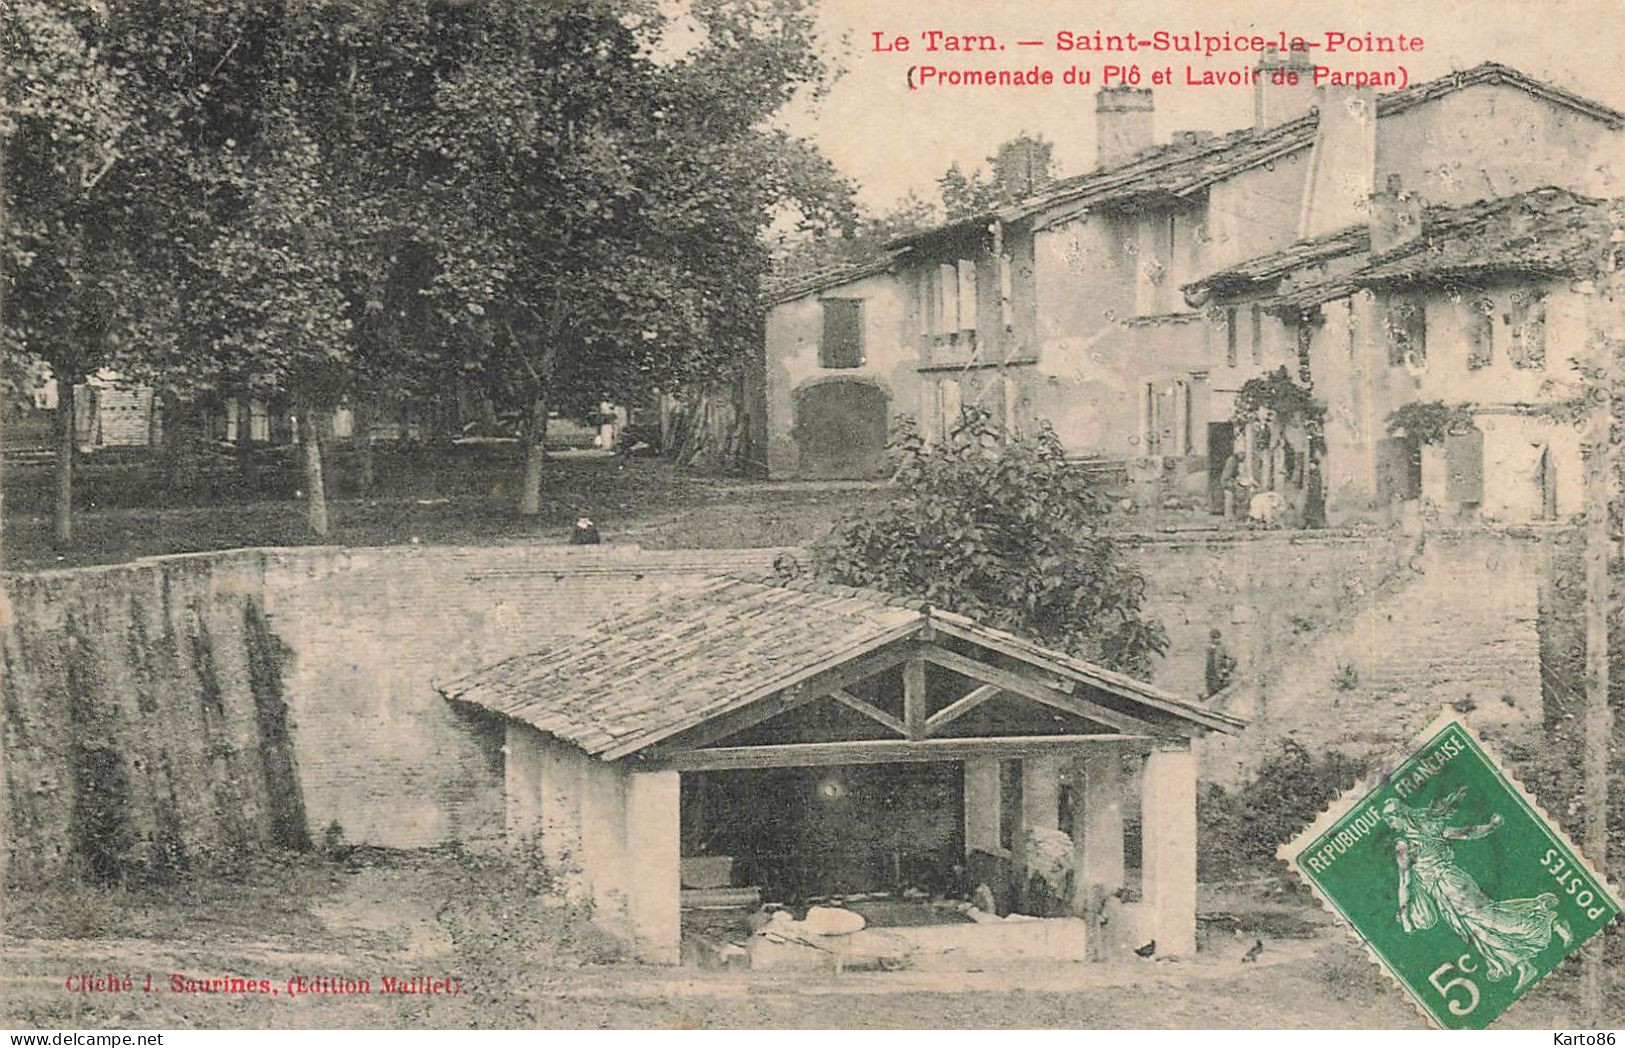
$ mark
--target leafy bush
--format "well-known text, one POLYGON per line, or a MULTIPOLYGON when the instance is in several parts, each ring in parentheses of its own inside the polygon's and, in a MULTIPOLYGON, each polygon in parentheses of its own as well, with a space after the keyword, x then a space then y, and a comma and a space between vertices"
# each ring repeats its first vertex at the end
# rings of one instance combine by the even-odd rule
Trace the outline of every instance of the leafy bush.
POLYGON ((1365 768, 1362 763, 1335 750, 1316 756, 1295 741, 1284 740, 1279 751, 1262 765, 1253 779, 1233 792, 1209 783, 1198 798, 1200 880, 1212 882, 1259 875, 1272 870, 1285 871, 1275 863, 1276 845, 1292 838, 1356 781, 1365 768))
POLYGON ((1324 420, 1325 408, 1307 389, 1292 380, 1283 365, 1265 376, 1248 380, 1236 394, 1233 415, 1238 424, 1254 420, 1263 411, 1283 423, 1317 427, 1324 420))
POLYGON ((1046 423, 1032 436, 1004 431, 981 409, 966 409, 958 426, 944 441, 927 444, 907 419, 902 422, 893 446, 899 495, 884 507, 844 519, 814 550, 814 572, 829 582, 874 588, 928 603, 1127 672, 1148 675, 1152 657, 1165 651, 1168 641, 1161 625, 1140 615, 1146 583, 1101 528, 1109 504, 1085 473, 1070 464, 1058 438, 1046 423))
POLYGON ((531 1028, 546 1018, 536 1010, 541 999, 533 990, 537 969, 611 962, 624 958, 624 944, 593 924, 591 902, 568 900, 559 872, 545 862, 537 837, 522 840, 509 850, 476 853, 453 846, 454 863, 445 870, 434 890, 443 900, 435 911, 442 928, 450 938, 459 976, 478 991, 479 1006, 473 1026, 477 1028, 531 1028))
POLYGON ((1474 418, 1470 405, 1448 405, 1441 401, 1406 403, 1389 414, 1387 424, 1390 433, 1426 445, 1440 445, 1448 435, 1464 432, 1474 426, 1474 418))

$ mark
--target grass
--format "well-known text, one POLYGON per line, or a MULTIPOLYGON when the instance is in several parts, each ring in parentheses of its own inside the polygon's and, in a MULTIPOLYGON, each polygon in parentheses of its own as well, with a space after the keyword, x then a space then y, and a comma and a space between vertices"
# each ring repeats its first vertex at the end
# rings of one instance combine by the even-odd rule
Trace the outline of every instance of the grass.
MULTIPOLYGON (((333 466, 330 543, 354 547, 414 543, 472 545, 563 542, 578 515, 589 514, 607 542, 636 542, 652 548, 711 548, 795 545, 816 539, 847 509, 887 497, 877 485, 779 484, 693 473, 656 460, 621 460, 595 455, 555 455, 543 476, 541 514, 522 517, 514 507, 519 465, 516 447, 488 446, 379 450, 373 489, 357 493, 352 465, 339 458, 333 466)), ((215 475, 182 491, 165 485, 155 464, 139 458, 83 471, 75 520, 76 540, 70 549, 53 546, 46 470, 10 468, 5 478, 4 563, 11 571, 116 562, 143 556, 251 546, 289 546, 316 542, 305 521, 305 506, 285 461, 262 463, 256 488, 245 489, 236 476, 215 475)))

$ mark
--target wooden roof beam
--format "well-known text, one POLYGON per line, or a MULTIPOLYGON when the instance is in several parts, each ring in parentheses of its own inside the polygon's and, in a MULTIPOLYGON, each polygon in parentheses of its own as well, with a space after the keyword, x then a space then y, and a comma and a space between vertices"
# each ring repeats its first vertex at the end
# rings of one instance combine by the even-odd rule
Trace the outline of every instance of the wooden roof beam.
POLYGON ((943 727, 999 694, 1003 690, 993 684, 982 684, 928 718, 924 726, 926 736, 933 735, 943 727))
POLYGON ((830 693, 830 697, 840 704, 878 722, 901 736, 910 737, 911 733, 904 722, 865 700, 843 689, 836 689, 830 693))
POLYGON ((926 660, 965 676, 991 684, 1049 706, 1130 734, 1165 735, 1169 733, 1166 728, 1066 692, 1023 674, 976 660, 944 648, 924 646, 923 653, 926 660))
POLYGON ((1118 734, 1067 735, 860 741, 706 748, 676 752, 664 757, 651 755, 636 757, 629 762, 639 770, 707 771, 964 760, 969 757, 1010 758, 1105 747, 1128 748, 1138 752, 1150 752, 1159 741, 1149 736, 1118 734))

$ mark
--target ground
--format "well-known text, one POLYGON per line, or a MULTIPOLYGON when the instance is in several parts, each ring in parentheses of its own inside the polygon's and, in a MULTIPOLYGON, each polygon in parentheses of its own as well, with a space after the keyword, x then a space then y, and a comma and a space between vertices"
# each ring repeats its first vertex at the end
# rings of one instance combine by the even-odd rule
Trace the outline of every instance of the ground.
MULTIPOLYGON (((821 536, 844 511, 885 497, 884 485, 872 482, 781 483, 702 474, 650 459, 625 460, 599 453, 558 453, 547 464, 540 516, 524 517, 515 510, 516 448, 497 446, 380 450, 375 487, 365 493, 355 492, 340 464, 330 505, 332 543, 341 545, 561 543, 580 514, 590 515, 607 542, 635 542, 650 548, 709 548, 796 545, 821 536)), ((3 546, 5 567, 16 570, 124 561, 140 556, 240 547, 301 545, 317 541, 305 523, 305 504, 286 463, 267 463, 253 487, 246 489, 234 477, 178 493, 167 488, 154 468, 139 460, 82 469, 75 517, 76 541, 68 550, 53 547, 48 470, 6 470, 3 546)))
MULTIPOLYGON (((1309 901, 1263 884, 1204 892, 1204 909, 1222 908, 1226 916, 1195 960, 1058 965, 975 972, 743 972, 650 967, 620 960, 617 945, 593 930, 580 911, 525 903, 531 888, 507 861, 442 850, 430 852, 355 852, 346 857, 300 856, 256 866, 231 880, 201 879, 180 888, 129 890, 56 888, 13 893, 12 930, 0 963, 0 1026, 47 1028, 427 1027, 808 1028, 1410 1028, 1423 1024, 1413 1007, 1309 901), (169 976, 267 978, 280 991, 274 996, 172 992, 169 976), (379 994, 383 974, 460 978, 466 997, 379 994), (371 980, 369 995, 286 996, 287 979, 299 975, 371 980), (132 976, 132 992, 70 993, 63 981, 73 974, 132 976), (1256 964, 1240 960, 1255 937, 1266 941, 1256 964), (461 902, 471 881, 482 886, 478 903, 461 902), (140 992, 150 972, 154 992, 140 992)), ((1498 1028, 1572 1028, 1575 980, 1567 965, 1507 1013, 1498 1028)))
MULTIPOLYGON (((519 473, 517 444, 379 447, 375 452, 375 484, 365 492, 357 490, 357 464, 344 454, 333 454, 328 484, 333 545, 371 546, 413 543, 471 545, 563 542, 577 516, 589 514, 608 541, 662 548, 739 548, 804 545, 822 536, 843 513, 886 500, 890 486, 882 481, 768 481, 695 472, 660 460, 619 458, 599 452, 555 452, 543 477, 541 514, 529 518, 516 512, 514 494, 519 473)), ((5 568, 19 570, 119 562, 142 556, 255 546, 288 546, 318 542, 307 526, 298 464, 285 450, 268 455, 251 484, 243 482, 231 461, 217 462, 185 488, 170 483, 150 453, 89 455, 76 472, 75 543, 64 550, 52 545, 50 465, 7 462, 1 473, 5 508, 0 550, 5 568)), ((1237 526, 1197 509, 1115 511, 1121 529, 1139 531, 1237 526)))

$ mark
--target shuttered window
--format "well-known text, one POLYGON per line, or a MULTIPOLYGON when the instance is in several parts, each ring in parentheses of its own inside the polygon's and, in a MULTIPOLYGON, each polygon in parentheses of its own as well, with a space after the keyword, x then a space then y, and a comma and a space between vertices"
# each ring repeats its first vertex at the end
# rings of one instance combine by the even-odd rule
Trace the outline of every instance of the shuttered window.
POLYGON ((1494 304, 1489 298, 1478 298, 1468 303, 1467 329, 1468 337, 1468 353, 1466 365, 1469 370, 1477 370, 1489 366, 1493 360, 1494 326, 1494 304))
POLYGON ((823 329, 820 347, 820 365, 825 368, 857 368, 864 364, 862 311, 863 301, 855 299, 824 299, 823 304, 823 329))
POLYGON ((1540 370, 1546 367, 1546 305, 1544 297, 1538 293, 1519 290, 1512 295, 1512 309, 1506 320, 1510 328, 1509 356, 1514 366, 1521 369, 1540 370))

